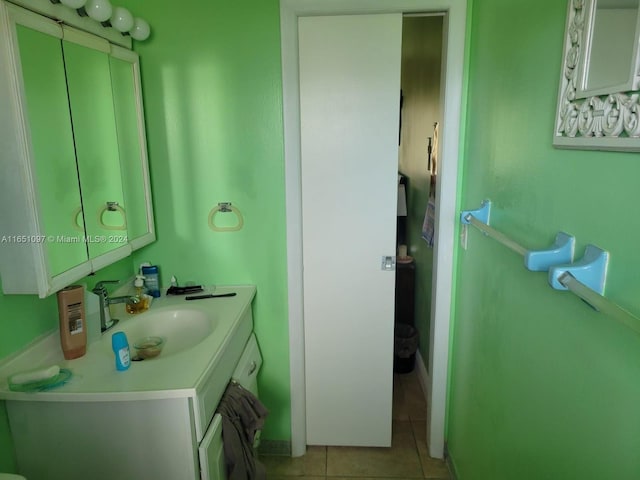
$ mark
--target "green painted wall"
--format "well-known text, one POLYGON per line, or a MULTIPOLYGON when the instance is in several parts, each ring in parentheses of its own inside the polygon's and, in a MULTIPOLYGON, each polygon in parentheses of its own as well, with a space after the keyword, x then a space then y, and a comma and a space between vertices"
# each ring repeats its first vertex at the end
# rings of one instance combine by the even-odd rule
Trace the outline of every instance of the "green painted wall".
MULTIPOLYGON (((468 251, 459 251, 449 419, 448 447, 461 480, 507 480, 640 478, 640 409, 639 336, 592 310, 570 293, 554 291, 548 286, 546 274, 527 272, 520 257, 476 231, 470 231, 468 251)), ((508 0, 483 0, 474 2, 471 27, 468 120, 464 153, 463 208, 476 208, 485 197, 494 201, 491 224, 522 244, 533 249, 550 245, 557 231, 563 230, 577 236, 577 257, 590 242, 611 252, 606 295, 633 312, 640 312, 637 239, 640 234, 640 222, 636 221, 637 180, 640 175, 640 156, 636 153, 565 151, 551 147, 560 70, 566 1, 515 2, 508 0)))
MULTIPOLYGON (((290 405, 286 271, 285 205, 279 18, 279 3, 275 0, 254 0, 243 2, 212 1, 128 0, 127 5, 132 11, 148 20, 153 32, 149 40, 134 45, 141 59, 151 176, 158 241, 135 256, 138 261, 148 260, 158 264, 165 284, 173 274, 182 282, 191 281, 208 284, 229 284, 250 283, 258 286, 254 306, 255 331, 265 360, 259 379, 260 396, 271 412, 263 436, 270 440, 290 440, 290 405), (237 232, 212 232, 207 225, 209 211, 220 202, 230 201, 244 215, 244 228, 237 232)), ((232 214, 221 215, 220 224, 231 223, 232 214)))
POLYGON ((0 402, 0 469, 2 472, 17 473, 17 469, 12 440, 9 427, 5 404, 4 402, 0 402))
MULTIPOLYGON (((43 300, 33 295, 5 295, 0 292, 0 360, 26 346, 40 336, 46 333, 58 328, 57 296, 53 295, 43 300)), ((6 414, 5 403, 0 400, 0 472, 16 472, 16 467, 13 450, 13 446, 6 414)), ((131 258, 125 258, 117 263, 75 283, 85 284, 90 288, 100 280, 129 278, 132 273, 131 258)))
MULTIPOLYGON (((174 273, 182 282, 253 283, 259 287, 255 308, 256 331, 266 361, 259 381, 263 399, 272 412, 264 435, 269 439, 290 439, 288 329, 286 311, 285 229, 278 1, 254 0, 235 5, 229 2, 128 0, 127 6, 151 22, 153 37, 135 47, 141 53, 158 242, 136 254, 134 264, 146 259, 160 264, 165 282, 174 273), (220 201, 230 201, 244 213, 245 229, 234 233, 214 233, 207 228, 208 211, 220 201)), ((472 230, 467 251, 459 251, 453 344, 448 446, 461 480, 560 478, 564 479, 637 478, 640 471, 640 412, 640 365, 636 362, 640 339, 591 310, 570 294, 548 288, 545 274, 526 272, 519 257, 472 230)), ((578 255, 587 243, 594 243, 612 252, 607 295, 632 311, 640 311, 639 280, 633 269, 638 259, 635 245, 640 229, 633 210, 640 160, 638 154, 562 151, 551 148, 566 3, 546 0, 533 4, 503 0, 482 0, 473 6, 469 57, 470 61, 462 204, 470 209, 488 197, 494 201, 492 224, 529 248, 549 246, 557 231, 564 230, 578 236, 578 255)), ((55 300, 0 296, 0 357, 10 354, 56 325, 55 300)), ((0 405, 0 470, 15 471, 4 407, 0 405)), ((130 275, 131 260, 123 260, 100 276, 122 278, 130 275)))

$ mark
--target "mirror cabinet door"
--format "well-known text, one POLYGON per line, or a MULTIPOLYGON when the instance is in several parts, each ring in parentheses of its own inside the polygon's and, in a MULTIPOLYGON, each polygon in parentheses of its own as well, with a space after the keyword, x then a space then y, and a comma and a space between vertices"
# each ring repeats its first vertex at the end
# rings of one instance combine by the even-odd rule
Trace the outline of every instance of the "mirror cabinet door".
MULTIPOLYGON (((99 39, 90 39, 99 48, 92 48, 69 41, 65 31, 65 38, 63 48, 72 121, 75 141, 76 153, 89 255, 92 259, 128 244, 127 233, 127 206, 123 195, 114 106, 111 85, 108 51, 108 43, 99 39)), ((125 256, 130 252, 123 252, 125 256)))
POLYGON ((45 245, 48 259, 49 274, 53 277, 87 261, 87 245, 83 240, 85 235, 77 170, 63 59, 59 39, 55 37, 21 25, 16 25, 22 72, 32 153, 34 158, 40 220, 47 238, 45 245))
POLYGON ((111 46, 110 68, 118 142, 124 200, 127 207, 127 235, 133 249, 139 248, 152 242, 155 238, 150 192, 144 121, 142 113, 142 101, 140 93, 139 64, 137 53, 119 47, 111 46))

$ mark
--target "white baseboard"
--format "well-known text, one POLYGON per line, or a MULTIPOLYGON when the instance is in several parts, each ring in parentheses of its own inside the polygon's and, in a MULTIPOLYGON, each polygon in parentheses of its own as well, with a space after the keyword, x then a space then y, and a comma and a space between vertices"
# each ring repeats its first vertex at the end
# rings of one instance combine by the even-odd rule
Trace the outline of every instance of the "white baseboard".
POLYGON ((416 360, 415 364, 417 371, 418 377, 426 400, 428 405, 430 395, 430 391, 429 393, 430 385, 430 381, 429 374, 425 365, 423 359, 419 350, 416 350, 416 360))

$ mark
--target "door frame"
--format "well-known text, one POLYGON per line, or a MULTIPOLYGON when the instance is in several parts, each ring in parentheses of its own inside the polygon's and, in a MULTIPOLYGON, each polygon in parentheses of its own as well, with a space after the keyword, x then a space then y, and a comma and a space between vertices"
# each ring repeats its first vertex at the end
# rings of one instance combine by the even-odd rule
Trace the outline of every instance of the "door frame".
POLYGON ((459 147, 462 124, 463 72, 465 41, 467 0, 322 0, 280 0, 282 69, 287 240, 288 306, 290 361, 291 426, 292 456, 300 456, 306 452, 304 334, 302 268, 302 238, 300 133, 297 18, 302 16, 389 13, 444 12, 443 67, 441 96, 443 125, 440 135, 440 168, 437 200, 431 320, 427 394, 428 398, 427 441, 430 457, 443 458, 444 454, 451 315, 453 297, 454 257, 457 221, 458 176, 460 160, 459 147))

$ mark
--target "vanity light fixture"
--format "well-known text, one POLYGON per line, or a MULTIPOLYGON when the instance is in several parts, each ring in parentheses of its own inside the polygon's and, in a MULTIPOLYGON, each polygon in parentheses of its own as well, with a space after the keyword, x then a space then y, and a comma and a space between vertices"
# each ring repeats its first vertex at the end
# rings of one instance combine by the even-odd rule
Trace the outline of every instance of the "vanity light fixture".
POLYGON ((100 23, 105 27, 112 27, 123 35, 129 35, 134 39, 138 41, 146 40, 150 34, 150 25, 143 19, 138 17, 134 18, 131 12, 125 8, 117 6, 112 6, 109 0, 49 0, 54 4, 61 4, 76 11, 78 15, 85 17, 87 16, 100 23))
POLYGON ((72 9, 76 10, 82 8, 86 4, 86 0, 60 0, 60 3, 72 9))
POLYGON ((140 41, 145 40, 149 37, 150 33, 150 28, 148 23, 144 20, 140 18, 135 18, 133 22, 133 28, 129 32, 130 36, 134 39, 140 41))
POLYGON ((133 28, 134 24, 134 19, 132 14, 125 8, 116 6, 113 10, 110 18, 110 22, 111 26, 122 33, 129 32, 133 28))
POLYGON ((112 12, 113 8, 108 0, 87 0, 84 8, 88 16, 93 19, 99 22, 105 22, 110 19, 112 12))

